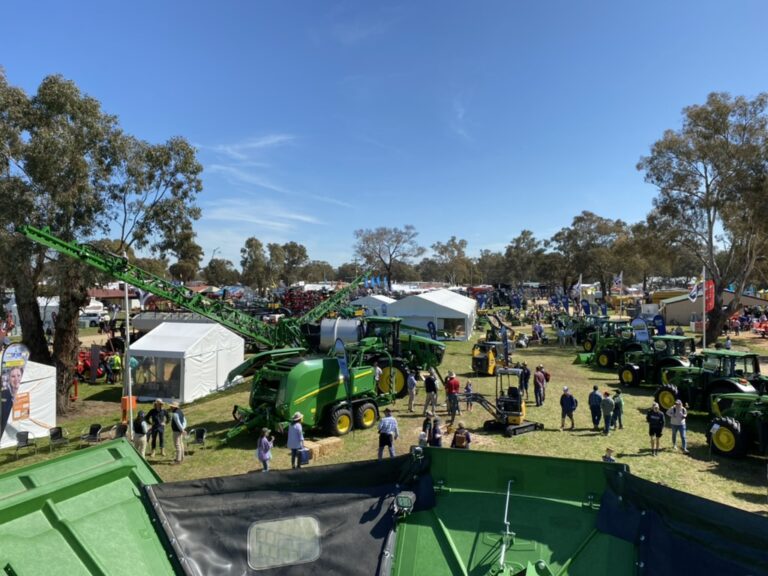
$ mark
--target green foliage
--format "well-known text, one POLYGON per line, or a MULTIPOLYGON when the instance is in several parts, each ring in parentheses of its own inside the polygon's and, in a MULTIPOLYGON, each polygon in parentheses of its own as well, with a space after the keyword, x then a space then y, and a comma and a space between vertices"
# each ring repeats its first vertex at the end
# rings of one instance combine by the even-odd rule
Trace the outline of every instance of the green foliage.
POLYGON ((234 267, 233 263, 229 260, 212 258, 202 272, 203 277, 208 284, 219 286, 234 285, 239 283, 240 279, 240 273, 234 267))
POLYGON ((359 229, 354 232, 356 243, 354 247, 355 256, 365 263, 368 268, 382 270, 386 273, 391 288, 393 271, 396 263, 411 264, 412 259, 421 256, 426 250, 415 241, 418 233, 413 225, 406 225, 403 229, 382 227, 374 229, 359 229))
POLYGON ((757 264, 768 247, 768 205, 765 200, 768 171, 768 94, 760 94, 751 100, 743 97, 733 97, 726 93, 711 93, 705 104, 689 106, 683 110, 683 125, 678 131, 667 130, 661 139, 654 143, 648 156, 641 158, 637 168, 644 173, 646 181, 658 187, 660 195, 655 199, 653 217, 657 225, 668 231, 671 245, 682 247, 695 256, 707 271, 707 277, 715 281, 715 307, 711 315, 707 341, 713 341, 719 334, 726 319, 738 308, 743 291, 752 278, 757 264), (734 298, 723 311, 722 292, 730 283, 736 286, 734 298))

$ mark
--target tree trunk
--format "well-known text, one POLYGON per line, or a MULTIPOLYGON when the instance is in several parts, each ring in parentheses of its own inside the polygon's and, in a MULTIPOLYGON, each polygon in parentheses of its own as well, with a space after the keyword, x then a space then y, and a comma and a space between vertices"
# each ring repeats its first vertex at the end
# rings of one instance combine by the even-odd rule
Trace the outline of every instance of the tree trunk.
POLYGON ((88 303, 87 291, 81 271, 81 266, 61 256, 58 265, 58 283, 60 299, 59 312, 55 325, 53 354, 57 371, 56 381, 57 395, 57 414, 66 414, 70 406, 69 393, 73 383, 80 343, 78 322, 81 308, 88 303))
POLYGON ((22 336, 22 341, 30 351, 30 360, 36 362, 48 365, 52 364, 51 357, 43 327, 37 300, 37 288, 36 284, 30 275, 21 270, 16 274, 12 275, 12 284, 14 289, 22 336))

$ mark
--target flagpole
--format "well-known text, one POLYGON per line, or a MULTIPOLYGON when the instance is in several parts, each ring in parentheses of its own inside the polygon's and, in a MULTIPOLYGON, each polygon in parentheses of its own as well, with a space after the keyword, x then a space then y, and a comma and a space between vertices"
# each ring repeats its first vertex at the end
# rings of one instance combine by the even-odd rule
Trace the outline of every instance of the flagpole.
POLYGON ((580 272, 579 280, 578 289, 579 287, 578 294, 578 309, 581 310, 581 311, 583 315, 583 311, 581 307, 582 297, 582 275, 580 272))
POLYGON ((702 290, 703 294, 702 315, 703 345, 703 349, 706 349, 707 346, 706 341, 706 268, 707 267, 703 266, 702 271, 702 290))

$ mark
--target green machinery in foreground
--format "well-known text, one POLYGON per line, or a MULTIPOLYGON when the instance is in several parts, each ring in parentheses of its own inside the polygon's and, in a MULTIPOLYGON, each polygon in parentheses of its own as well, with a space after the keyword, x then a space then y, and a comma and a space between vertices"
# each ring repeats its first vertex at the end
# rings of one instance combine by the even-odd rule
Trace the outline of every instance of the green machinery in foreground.
POLYGON ((712 399, 712 412, 715 416, 710 423, 707 433, 707 439, 713 452, 722 455, 736 458, 745 456, 749 452, 755 452, 759 454, 768 454, 768 395, 737 393, 728 394, 713 394, 712 399))
POLYGON ((657 387, 654 397, 663 410, 670 409, 678 398, 694 409, 710 411, 711 407, 710 396, 714 394, 737 393, 757 394, 758 390, 765 390, 766 378, 760 372, 759 360, 757 354, 728 350, 706 349, 690 357, 690 366, 673 366, 662 370, 661 384, 657 387))
POLYGON ((423 336, 400 332, 401 319, 384 317, 324 318, 328 313, 337 309, 367 276, 362 276, 298 319, 284 318, 275 325, 268 324, 218 300, 214 300, 135 267, 122 257, 104 252, 92 246, 70 243, 32 226, 21 226, 17 230, 29 238, 147 292, 166 298, 175 304, 219 323, 266 349, 234 369, 228 377, 228 384, 252 375, 249 406, 234 406, 233 415, 237 423, 226 437, 231 438, 242 431, 267 425, 279 430, 284 428, 294 410, 302 411, 309 426, 323 426, 335 434, 345 434, 355 425, 360 428, 371 427, 378 416, 377 407, 407 393, 406 382, 408 369, 436 368, 441 364, 445 348, 444 344, 423 336), (335 355, 336 342, 340 339, 348 349, 350 378, 340 377, 338 360, 335 355), (377 386, 373 379, 375 361, 383 371, 377 386))
POLYGON ((138 574, 157 576, 333 574, 343 576, 671 576, 684 574, 768 574, 768 518, 693 496, 633 475, 623 464, 442 448, 416 448, 396 458, 321 466, 163 483, 126 440, 115 440, 0 475, 0 565, 8 575, 131 576, 138 574))
POLYGON ((636 386, 643 382, 656 385, 661 382, 662 373, 664 369, 674 367, 690 367, 690 358, 695 352, 695 340, 690 337, 668 335, 651 337, 650 342, 638 350, 633 350, 625 353, 623 362, 618 371, 619 380, 623 386, 636 386))

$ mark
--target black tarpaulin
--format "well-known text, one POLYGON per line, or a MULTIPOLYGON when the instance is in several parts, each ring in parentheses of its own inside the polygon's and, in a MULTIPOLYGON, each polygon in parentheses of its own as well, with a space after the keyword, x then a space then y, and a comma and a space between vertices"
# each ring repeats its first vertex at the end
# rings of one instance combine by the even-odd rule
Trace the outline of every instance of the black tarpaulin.
POLYGON ((600 531, 637 544, 638 562, 642 563, 643 573, 662 576, 684 573, 697 574, 716 574, 720 576, 748 576, 768 575, 768 535, 765 530, 766 520, 757 515, 682 492, 622 472, 606 471, 609 487, 603 495, 597 526, 600 531))
MULTIPOLYGON (((393 528, 392 501, 403 489, 423 507, 434 502, 430 478, 421 475, 425 462, 414 462, 409 454, 391 459, 282 471, 274 471, 151 486, 146 489, 165 532, 172 544, 186 573, 194 576, 355 574, 370 576, 379 573, 388 536, 393 528), (252 557, 249 565, 249 528, 270 524, 269 520, 312 517, 319 529, 319 557, 306 563, 253 570, 260 558, 252 557), (411 490, 421 492, 423 496, 415 497, 411 490)), ((279 544, 262 540, 258 547, 250 546, 250 554, 263 546, 276 548, 279 544)), ((290 535, 279 539, 282 546, 291 541, 290 535)))

